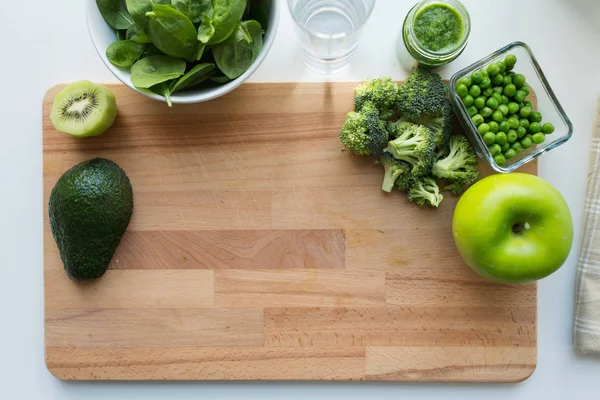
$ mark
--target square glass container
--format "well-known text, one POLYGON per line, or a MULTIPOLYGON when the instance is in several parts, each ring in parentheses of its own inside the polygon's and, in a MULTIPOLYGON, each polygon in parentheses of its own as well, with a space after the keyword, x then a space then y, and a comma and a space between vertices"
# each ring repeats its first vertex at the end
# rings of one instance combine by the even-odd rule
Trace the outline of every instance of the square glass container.
POLYGON ((467 136, 475 148, 479 157, 486 159, 494 170, 501 173, 507 173, 512 172, 529 162, 551 150, 567 142, 573 134, 573 128, 572 124, 551 88, 529 46, 522 42, 514 42, 456 73, 450 80, 450 97, 454 111, 462 126, 467 136), (465 77, 470 77, 471 73, 486 67, 491 63, 504 60, 509 53, 517 56, 517 63, 513 71, 524 75, 531 91, 526 100, 532 101, 534 105, 534 110, 542 113, 542 124, 548 122, 554 125, 555 131, 551 134, 545 136, 545 142, 524 150, 515 157, 509 160, 502 166, 498 165, 477 129, 455 89, 459 81, 465 77))

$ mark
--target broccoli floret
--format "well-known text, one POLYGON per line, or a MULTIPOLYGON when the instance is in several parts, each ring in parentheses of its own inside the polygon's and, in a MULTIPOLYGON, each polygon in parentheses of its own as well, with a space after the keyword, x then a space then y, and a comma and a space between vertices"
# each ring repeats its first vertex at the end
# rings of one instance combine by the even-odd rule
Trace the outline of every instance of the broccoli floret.
POLYGON ((424 67, 418 67, 410 76, 405 84, 400 87, 397 106, 398 111, 402 117, 411 120, 415 120, 426 117, 430 118, 444 116, 444 108, 446 104, 446 100, 449 90, 438 74, 424 67))
POLYGON ((409 201, 417 203, 418 205, 423 206, 427 204, 433 207, 439 207, 444 198, 440 191, 435 179, 429 176, 415 180, 408 192, 408 197, 409 201))
POLYGON ((435 114, 433 115, 422 114, 420 118, 410 120, 406 120, 417 124, 422 125, 432 130, 434 134, 436 147, 441 148, 447 145, 451 135, 452 135, 452 120, 453 114, 452 107, 448 99, 446 102, 440 115, 435 114))
POLYGON ((386 146, 389 139, 386 123, 380 118, 380 115, 373 103, 367 102, 363 106, 360 112, 349 112, 341 129, 340 138, 345 147, 352 151, 356 154, 361 156, 366 155, 379 155, 386 146))
POLYGON ((433 165, 432 172, 436 177, 446 179, 452 183, 463 185, 471 185, 479 178, 477 154, 467 139, 463 136, 452 136, 449 142, 449 153, 446 157, 438 159, 433 165))
POLYGON ((414 184, 415 183, 415 179, 413 175, 409 173, 408 174, 404 174, 397 178, 395 182, 395 186, 397 187, 399 191, 406 193, 408 193, 411 188, 414 184))
POLYGON ((459 183, 455 182, 447 185, 442 188, 442 191, 447 191, 451 192, 454 196, 458 197, 459 196, 463 193, 464 189, 463 185, 459 183))
POLYGON ((426 127, 406 122, 401 122, 396 125, 392 124, 391 126, 394 131, 394 139, 388 143, 388 147, 384 150, 389 153, 395 158, 409 163, 412 167, 411 174, 417 177, 429 174, 432 166, 435 148, 433 132, 426 127))
POLYGON ((381 119, 387 120, 393 116, 394 112, 393 110, 398 100, 399 87, 389 76, 380 78, 368 80, 359 85, 355 90, 355 112, 359 112, 367 102, 372 102, 381 114, 381 119))
POLYGON ((411 165, 403 161, 397 160, 390 154, 384 152, 378 161, 383 165, 385 172, 382 187, 382 191, 389 193, 391 192, 397 179, 401 176, 410 174, 411 165))

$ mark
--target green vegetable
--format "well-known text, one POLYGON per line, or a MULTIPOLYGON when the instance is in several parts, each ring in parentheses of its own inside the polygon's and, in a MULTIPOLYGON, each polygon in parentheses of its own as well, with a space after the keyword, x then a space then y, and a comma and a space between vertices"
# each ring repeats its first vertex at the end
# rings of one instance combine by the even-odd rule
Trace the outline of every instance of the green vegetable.
POLYGON ((493 112, 492 117, 493 120, 499 123, 504 120, 504 116, 503 115, 500 111, 497 110, 493 112))
POLYGON ((497 64, 493 63, 495 64, 491 64, 487 67, 487 71, 490 77, 493 77, 500 73, 500 70, 497 64))
POLYGON ((525 149, 529 149, 532 145, 532 139, 528 138, 529 137, 525 137, 521 139, 520 143, 524 150, 525 149))
POLYGON ((484 78, 481 73, 482 72, 476 71, 471 74, 471 80, 474 84, 478 85, 482 82, 484 78))
POLYGON ((523 147, 522 146, 519 142, 516 142, 511 145, 511 149, 515 151, 516 154, 518 154, 523 151, 523 147))
POLYGON ((421 206, 428 205, 435 207, 439 207, 439 206, 443 200, 443 195, 439 192, 439 187, 434 179, 430 177, 424 177, 426 178, 416 179, 408 192, 408 197, 409 201, 414 202, 421 206))
POLYGON ((133 192, 129 178, 119 166, 110 160, 97 158, 76 165, 67 171, 60 177, 50 193, 48 209, 51 231, 58 248, 65 271, 69 278, 75 281, 81 281, 95 279, 104 275, 121 240, 129 224, 133 210, 133 192))
POLYGON ((186 64, 184 60, 162 55, 154 55, 142 59, 134 64, 131 69, 131 80, 133 85, 137 88, 148 89, 158 84, 181 77, 185 72, 186 64))
POLYGON ((474 101, 474 106, 479 110, 485 107, 486 99, 486 98, 482 96, 478 96, 474 101))
POLYGON ((505 95, 510 98, 510 97, 515 96, 516 92, 516 86, 513 84, 509 84, 503 88, 503 91, 504 95, 505 95))
POLYGON ((467 112, 470 117, 472 117, 479 113, 478 112, 477 108, 475 106, 471 106, 467 108, 467 112))
POLYGON ((124 68, 130 68, 135 62, 139 60, 146 50, 146 44, 141 44, 131 40, 126 40, 124 41, 119 41, 111 43, 107 49, 106 52, 107 59, 114 65, 124 68))
POLYGON ((514 117, 512 117, 507 120, 510 129, 516 129, 520 126, 518 118, 514 117))
POLYGON ((492 97, 487 100, 486 104, 490 109, 495 110, 498 108, 499 104, 498 100, 492 97))
POLYGON ((515 157, 516 156, 516 152, 511 148, 512 149, 508 149, 504 154, 506 160, 509 160, 515 157))
POLYGON ((506 64, 502 61, 500 61, 496 63, 499 69, 499 73, 504 73, 506 70, 506 64))
POLYGON ((484 117, 480 114, 478 114, 474 116, 473 115, 472 120, 475 126, 478 126, 484 123, 484 117))
POLYGON ((508 104, 509 114, 516 114, 519 110, 519 106, 518 104, 514 102, 511 102, 508 104))
POLYGON ((410 174, 411 169, 411 165, 403 161, 396 160, 390 153, 383 153, 379 159, 380 164, 382 164, 384 168, 384 177, 382 185, 382 190, 385 192, 390 193, 394 187, 396 180, 402 175, 410 174))
POLYGON ((359 112, 353 111, 347 114, 346 119, 342 127, 340 134, 340 139, 344 146, 357 155, 361 156, 368 155, 379 155, 388 143, 389 138, 385 123, 380 117, 380 113, 374 105, 375 104, 367 102, 363 106, 359 112))
POLYGON ((216 67, 213 63, 205 63, 203 64, 199 64, 194 67, 178 80, 171 89, 170 93, 173 93, 177 91, 186 89, 191 88, 209 79, 216 67))
POLYGON ((491 79, 488 77, 484 77, 479 85, 480 88, 485 90, 486 89, 491 88, 491 83, 492 85, 491 79))
POLYGON ((490 128, 488 124, 486 123, 484 123, 478 126, 478 132, 482 135, 484 135, 490 131, 490 128))
POLYGON ((519 102, 519 103, 524 101, 527 95, 524 90, 517 90, 514 96, 515 101, 519 102))
POLYGON ((505 61, 506 66, 509 67, 509 66, 513 67, 516 65, 517 59, 515 55, 511 54, 510 54, 506 56, 505 61))
POLYGON ((459 82, 459 84, 461 84, 467 87, 468 89, 472 84, 472 80, 468 77, 463 77, 459 82))
POLYGON ((186 59, 193 62, 196 58, 196 52, 198 44, 196 37, 196 30, 192 22, 186 16, 169 5, 158 5, 154 4, 151 12, 145 13, 149 19, 148 32, 153 44, 164 53, 173 57, 186 59))
POLYGON ((155 93, 163 96, 165 99, 169 107, 173 106, 171 98, 171 92, 172 94, 171 86, 169 81, 165 81, 151 87, 150 90, 155 93))
POLYGON ((210 18, 213 15, 212 2, 211 0, 171 0, 172 6, 180 12, 186 16, 195 24, 200 23, 202 19, 202 15, 207 14, 210 18))
POLYGON ((508 142, 504 144, 501 147, 502 153, 504 153, 509 150, 511 145, 508 142))
POLYGON ((532 141, 536 144, 540 144, 544 142, 545 140, 545 135, 541 132, 539 132, 532 135, 532 141))
POLYGON ((508 143, 515 143, 518 138, 518 136, 515 130, 509 130, 507 134, 507 139, 508 143))
POLYGON ((394 139, 388 143, 388 147, 384 150, 398 160, 407 162, 412 166, 411 173, 414 177, 419 177, 427 175, 431 169, 435 147, 435 138, 433 132, 429 129, 423 126, 403 121, 390 124, 389 128, 392 136, 394 139))
POLYGON ((506 164, 506 160, 503 154, 499 154, 494 157, 494 160, 498 166, 503 166, 506 164))
POLYGON ((542 128, 541 124, 537 122, 532 122, 534 123, 530 123, 529 128, 528 127, 530 133, 535 134, 541 132, 542 132, 542 128))
POLYGON ((147 33, 149 19, 146 15, 147 12, 151 12, 154 4, 170 4, 170 0, 125 0, 127 8, 129 12, 135 23, 142 32, 147 33))
POLYGON ((526 129, 529 128, 529 124, 530 124, 528 119, 524 118, 523 118, 519 120, 520 124, 520 126, 526 129))
POLYGON ((498 132, 496 135, 496 143, 502 146, 508 143, 508 139, 506 133, 502 132, 498 132))
POLYGON ((513 83, 517 89, 521 89, 525 84, 526 80, 525 76, 521 74, 516 74, 513 79, 513 83))
POLYGON ((98 8, 106 22, 113 28, 117 30, 126 30, 135 22, 127 10, 126 4, 121 0, 95 0, 98 8))
POLYGON ((471 185, 479 178, 478 165, 478 159, 476 154, 469 142, 464 136, 452 136, 449 142, 449 151, 447 156, 436 161, 431 170, 432 174, 439 178, 445 179, 453 183, 457 183, 461 185, 471 185))
POLYGON ((477 97, 481 95, 481 91, 482 92, 480 87, 476 85, 472 85, 469 90, 469 94, 474 97, 477 97))
POLYGON ((503 116, 507 116, 509 112, 508 106, 505 104, 500 104, 498 107, 498 109, 501 113, 502 111, 503 116))
POLYGON ((502 74, 498 74, 492 78, 492 83, 494 86, 498 86, 502 85, 504 81, 504 77, 502 74))
POLYGON ((507 75, 506 77, 505 75, 502 84, 502 85, 506 87, 507 85, 512 84, 512 80, 511 76, 507 75))
POLYGON ((495 134, 492 132, 487 132, 483 137, 484 142, 489 146, 495 144, 495 134))
POLYGON ((465 106, 468 107, 472 106, 474 103, 474 99, 472 96, 468 95, 466 95, 466 96, 462 98, 462 100, 465 106))
POLYGON ((520 111, 520 116, 524 118, 529 118, 532 113, 532 108, 528 106, 524 106, 520 111))
POLYGON ((252 65, 259 55, 262 49, 263 44, 262 39, 262 29, 260 25, 257 21, 246 21, 238 24, 237 28, 231 36, 223 42, 213 47, 213 54, 217 65, 224 74, 231 79, 235 79, 241 75, 252 65))
POLYGON ((489 117, 493 114, 493 110, 490 108, 486 106, 480 112, 480 113, 484 118, 488 118, 489 117))
POLYGON ((518 138, 522 138, 526 135, 527 131, 527 129, 521 126, 518 126, 516 130, 518 138))
POLYGON ((224 41, 234 32, 246 9, 247 0, 212 0, 213 15, 203 14, 201 20, 201 24, 199 28, 197 37, 200 42, 209 45, 214 45, 224 41))
POLYGON ((456 89, 456 93, 462 98, 463 98, 469 93, 469 89, 463 84, 459 84, 456 89))
POLYGON ((367 80, 356 87, 354 95, 354 111, 358 112, 362 109, 363 105, 370 101, 380 111, 383 119, 389 119, 394 113, 394 109, 399 96, 399 87, 389 76, 380 78, 367 80))
POLYGON ((419 67, 410 75, 405 84, 400 87, 397 104, 397 110, 402 117, 412 120, 420 118, 423 116, 439 116, 442 114, 447 102, 448 89, 439 75, 432 71, 423 67, 419 67))
MULTIPOLYGON (((506 120, 502 120, 499 124, 499 131, 501 131, 507 133, 510 131, 510 127, 507 121, 506 120)), ((516 136, 516 131, 515 134, 516 136)))
POLYGON ((148 44, 152 43, 152 41, 148 35, 140 30, 138 26, 134 24, 127 29, 126 34, 126 40, 129 40, 134 41, 138 43, 144 44, 148 44))
POLYGON ((494 142, 489 147, 490 152, 492 156, 497 156, 495 155, 501 154, 502 150, 500 145, 496 144, 495 143, 495 134, 494 137, 494 142))
POLYGON ((545 123, 542 127, 542 132, 545 134, 552 134, 555 130, 554 126, 550 123, 545 123))
POLYGON ((494 92, 494 90, 490 87, 489 87, 484 90, 483 90, 482 94, 486 99, 492 96, 494 92))
POLYGON ((495 133, 499 132, 499 125, 498 123, 494 121, 490 121, 488 124, 491 132, 495 133))

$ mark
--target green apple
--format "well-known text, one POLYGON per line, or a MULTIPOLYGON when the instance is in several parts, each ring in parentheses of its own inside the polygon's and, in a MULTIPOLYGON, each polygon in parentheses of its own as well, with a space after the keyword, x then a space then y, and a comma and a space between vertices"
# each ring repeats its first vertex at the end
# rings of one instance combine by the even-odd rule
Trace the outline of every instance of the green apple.
POLYGON ((532 175, 519 173, 493 175, 481 180, 467 190, 458 202, 453 218, 453 237, 459 252, 466 264, 481 276, 492 281, 502 283, 525 283, 539 280, 548 276, 558 270, 566 260, 573 245, 573 225, 571 213, 565 200, 558 190, 543 179, 532 175))

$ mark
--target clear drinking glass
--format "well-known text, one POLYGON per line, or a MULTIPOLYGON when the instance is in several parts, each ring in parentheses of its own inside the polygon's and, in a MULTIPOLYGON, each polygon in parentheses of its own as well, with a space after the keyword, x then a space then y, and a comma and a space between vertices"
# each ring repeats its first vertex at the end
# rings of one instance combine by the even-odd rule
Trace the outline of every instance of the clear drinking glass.
POLYGON ((303 60, 310 69, 323 74, 332 74, 344 70, 348 65, 359 43, 363 29, 371 14, 375 4, 375 0, 288 0, 289 9, 296 26, 296 30, 299 37, 303 60))

